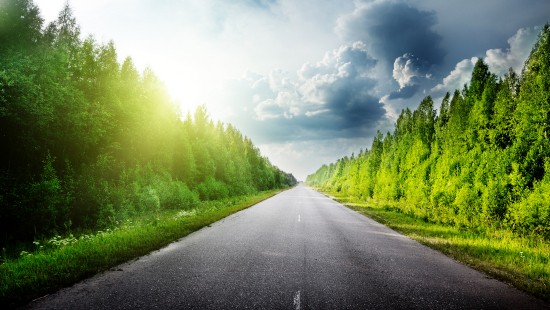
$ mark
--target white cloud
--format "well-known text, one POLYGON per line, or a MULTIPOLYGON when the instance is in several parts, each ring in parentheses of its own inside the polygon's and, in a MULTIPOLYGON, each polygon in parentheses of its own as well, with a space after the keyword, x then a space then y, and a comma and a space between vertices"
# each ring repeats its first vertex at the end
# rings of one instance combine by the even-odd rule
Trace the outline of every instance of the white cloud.
POLYGON ((366 113, 365 118, 372 120, 381 117, 383 113, 377 101, 372 94, 376 82, 371 78, 376 62, 368 53, 365 44, 361 42, 355 42, 351 44, 342 45, 337 49, 326 53, 322 60, 316 63, 305 63, 294 77, 281 70, 272 70, 266 77, 260 76, 253 82, 255 93, 251 96, 258 104, 255 108, 255 118, 259 120, 265 120, 281 118, 291 118, 305 116, 311 118, 322 114, 331 113, 342 118, 344 123, 350 116, 357 117, 357 112, 366 113))
POLYGON ((300 100, 300 96, 297 90, 298 87, 290 75, 290 74, 279 69, 271 71, 266 77, 258 76, 256 81, 252 82, 253 101, 258 105, 254 109, 255 113, 254 117, 259 120, 263 120, 274 119, 283 117, 289 119, 299 115, 303 114, 303 105, 300 100))
POLYGON ((396 58, 393 65, 393 77, 398 83, 401 88, 417 84, 418 79, 427 77, 422 73, 420 67, 418 63, 420 60, 413 55, 408 53, 406 53, 401 56, 396 58))
MULTIPOLYGON (((486 51, 484 60, 492 72, 499 76, 506 74, 511 67, 517 74, 522 70, 524 63, 528 57, 537 39, 541 28, 539 27, 531 27, 527 28, 521 28, 511 37, 507 40, 509 47, 503 50, 499 48, 495 49, 490 49, 486 51)), ((436 96, 440 96, 446 92, 451 92, 457 89, 462 89, 463 85, 469 83, 474 66, 478 58, 474 57, 470 59, 465 59, 457 63, 454 69, 443 80, 443 81, 431 89, 432 95, 436 96)))
POLYGON ((449 75, 444 78, 442 82, 431 89, 431 92, 437 95, 442 94, 446 92, 452 92, 457 89, 462 89, 463 85, 469 83, 474 66, 478 59, 477 57, 474 57, 470 59, 465 59, 456 64, 455 68, 451 71, 449 75))
POLYGON ((308 63, 304 64, 298 73, 300 80, 300 92, 305 102, 328 106, 338 104, 333 101, 342 99, 339 93, 346 89, 350 92, 358 94, 371 92, 376 82, 371 77, 373 74, 373 70, 377 62, 369 54, 363 42, 355 42, 348 45, 342 45, 337 49, 325 54, 323 60, 314 64, 308 63))
POLYGON ((501 76, 508 72, 510 66, 517 74, 522 70, 524 63, 528 57, 541 29, 540 27, 530 27, 528 28, 521 28, 511 37, 507 40, 509 47, 504 50, 499 48, 497 49, 491 49, 487 50, 484 60, 489 66, 491 71, 499 76, 501 76))
POLYGON ((262 121, 272 119, 281 118, 284 113, 283 109, 275 100, 271 99, 267 99, 259 103, 254 109, 257 119, 262 121))

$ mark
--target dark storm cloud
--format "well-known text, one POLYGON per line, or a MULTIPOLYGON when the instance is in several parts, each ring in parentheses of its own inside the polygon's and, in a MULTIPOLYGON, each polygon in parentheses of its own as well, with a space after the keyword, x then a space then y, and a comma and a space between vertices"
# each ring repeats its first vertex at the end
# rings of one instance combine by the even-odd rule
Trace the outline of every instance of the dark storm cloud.
POLYGON ((303 101, 307 103, 317 103, 318 107, 310 112, 309 120, 303 120, 304 128, 312 130, 332 130, 332 137, 350 136, 355 134, 359 135, 369 128, 376 126, 379 120, 385 118, 385 111, 380 103, 379 98, 372 94, 377 82, 372 76, 372 71, 377 61, 369 55, 365 45, 361 42, 356 42, 350 45, 344 46, 326 55, 323 61, 313 64, 305 64, 299 72, 302 84, 300 88, 303 101))
POLYGON ((393 64, 393 71, 392 75, 394 79, 399 85, 399 89, 391 92, 388 97, 388 99, 408 99, 415 95, 420 88, 428 82, 430 76, 427 72, 427 64, 412 54, 407 53, 396 58, 393 64))
MULTIPOLYGON (((274 142, 363 137, 375 135, 377 129, 391 129, 388 118, 395 117, 403 107, 415 108, 424 96, 443 93, 456 84, 460 89, 471 73, 472 57, 456 60, 446 58, 449 38, 443 30, 448 28, 450 12, 441 10, 445 5, 435 1, 441 7, 419 6, 425 2, 378 0, 369 3, 357 2, 354 9, 338 18, 335 29, 347 43, 339 48, 327 53, 321 61, 304 64, 296 74, 275 70, 268 74, 251 76, 240 82, 240 104, 231 121, 242 125, 243 131, 259 142, 274 142), (441 14, 445 14, 444 27, 441 26, 441 14), (444 41, 440 33, 445 35, 444 41)), ((505 68, 512 63, 520 63, 525 49, 527 34, 531 37, 531 32, 524 31, 509 40, 510 48, 494 46, 492 50, 480 49, 478 53, 482 58, 487 50, 485 59, 492 67, 505 68)), ((458 45, 475 45, 478 37, 491 35, 472 33, 469 41, 454 42, 458 45)))
POLYGON ((420 87, 419 85, 415 84, 411 85, 408 85, 401 88, 395 91, 393 91, 389 94, 388 99, 406 99, 410 98, 416 94, 420 87))
MULTIPOLYGON (((255 119, 251 117, 247 118, 244 114, 236 115, 231 121, 239 121, 239 129, 256 143, 271 143, 295 141, 305 141, 328 140, 343 138, 362 138, 374 136, 378 130, 385 130, 389 125, 385 119, 380 119, 375 123, 362 122, 360 126, 351 127, 347 121, 338 115, 326 113, 312 117, 302 115, 291 118, 284 118, 261 120, 255 119)), ((358 119, 361 116, 357 115, 358 119)))
POLYGON ((515 33, 518 29, 527 27, 540 26, 550 21, 550 0, 465 0, 457 1, 425 0, 414 0, 414 4, 422 10, 433 10, 437 12, 438 23, 432 29, 443 36, 442 46, 447 53, 444 64, 438 66, 438 71, 442 74, 446 74, 453 69, 457 62, 474 57, 483 57, 486 50, 507 47, 506 40, 515 33))
POLYGON ((421 10, 403 2, 385 1, 376 1, 369 3, 358 2, 354 11, 349 14, 341 16, 337 22, 337 30, 343 39, 351 41, 360 40, 365 43, 369 52, 387 68, 393 68, 393 77, 399 88, 387 89, 387 99, 408 99, 414 97, 419 91, 432 82, 428 80, 430 70, 435 66, 442 64, 446 53, 441 46, 442 37, 432 29, 437 23, 436 12, 421 10))
POLYGON ((370 56, 362 42, 354 42, 326 54, 323 60, 313 64, 309 63, 304 64, 295 77, 276 69, 267 76, 253 76, 242 81, 248 88, 245 95, 252 104, 251 108, 246 108, 246 116, 236 113, 235 117, 241 117, 240 123, 245 122, 256 141, 269 141, 310 140, 320 139, 364 136, 373 134, 386 118, 385 111, 378 97, 372 93, 377 83, 373 76, 373 70, 377 61, 370 56))
POLYGON ((389 64, 402 55, 408 53, 415 55, 422 61, 430 65, 442 64, 446 52, 440 46, 442 37, 431 29, 437 21, 435 12, 420 10, 404 3, 392 2, 375 2, 370 4, 358 3, 353 13, 341 17, 338 21, 337 29, 343 38, 349 41, 360 40, 367 43, 368 48, 377 59, 384 60, 389 64))
MULTIPOLYGON (((325 106, 329 111, 326 112, 336 116, 335 122, 331 125, 337 130, 350 129, 356 128, 376 122, 380 118, 384 116, 385 112, 379 102, 379 98, 372 95, 369 92, 375 83, 372 81, 361 79, 354 77, 349 77, 338 80, 329 86, 329 90, 325 98, 326 101, 325 106)), ((326 124, 321 124, 321 127, 326 127, 326 124)))

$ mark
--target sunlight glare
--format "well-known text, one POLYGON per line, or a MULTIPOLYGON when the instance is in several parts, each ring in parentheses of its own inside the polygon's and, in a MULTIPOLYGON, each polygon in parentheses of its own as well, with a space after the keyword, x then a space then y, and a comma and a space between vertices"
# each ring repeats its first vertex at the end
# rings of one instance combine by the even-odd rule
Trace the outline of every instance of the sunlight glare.
POLYGON ((238 77, 241 73, 240 64, 236 63, 232 57, 227 53, 218 52, 214 49, 201 48, 197 46, 193 48, 186 46, 180 49, 180 57, 156 57, 157 60, 153 66, 155 71, 164 82, 169 92, 173 98, 179 102, 181 110, 184 115, 189 111, 192 113, 199 105, 205 104, 211 117, 216 120, 224 120, 224 115, 227 111, 222 104, 223 100, 220 95, 225 81, 238 77), (180 60, 176 63, 172 63, 174 58, 180 60))

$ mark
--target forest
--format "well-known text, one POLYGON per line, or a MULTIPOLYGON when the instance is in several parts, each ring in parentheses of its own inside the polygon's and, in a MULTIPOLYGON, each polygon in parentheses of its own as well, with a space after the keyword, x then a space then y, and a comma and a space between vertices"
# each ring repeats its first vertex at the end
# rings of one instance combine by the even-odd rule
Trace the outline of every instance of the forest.
POLYGON ((437 112, 431 97, 426 97, 414 111, 405 108, 397 119, 393 133, 378 132, 369 149, 344 157, 329 165, 324 165, 306 179, 309 185, 328 192, 335 192, 367 201, 374 201, 395 205, 398 211, 432 222, 446 224, 472 230, 495 228, 507 229, 519 235, 550 240, 550 30, 548 23, 543 28, 520 74, 511 69, 502 79, 494 75, 480 58, 476 63, 469 83, 464 88, 445 95, 437 112))
POLYGON ((14 0, 2 4, 0 10, 0 248, 72 231, 110 227, 129 218, 168 209, 192 209, 198 202, 255 193, 269 189, 284 188, 296 183, 296 178, 272 165, 252 142, 231 125, 212 121, 205 107, 201 106, 192 113, 183 113, 150 68, 139 72, 129 57, 120 62, 113 42, 99 43, 91 36, 83 37, 68 3, 55 21, 45 26, 38 9, 31 0, 14 0))

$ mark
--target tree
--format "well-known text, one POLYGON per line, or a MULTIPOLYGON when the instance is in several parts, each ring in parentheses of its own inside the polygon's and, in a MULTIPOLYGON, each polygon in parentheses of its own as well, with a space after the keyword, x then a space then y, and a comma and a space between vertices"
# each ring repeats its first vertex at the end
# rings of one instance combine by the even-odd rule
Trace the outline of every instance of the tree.
POLYGON ((516 138, 513 145, 516 161, 519 165, 527 181, 527 185, 531 186, 534 181, 541 180, 545 173, 544 163, 550 155, 550 25, 546 23, 523 69, 517 107, 514 114, 514 120, 517 125, 514 132, 516 138))
POLYGON ((514 138, 514 114, 517 104, 517 97, 519 89, 519 79, 516 73, 510 68, 509 72, 505 75, 504 79, 499 84, 499 89, 495 99, 494 108, 494 113, 492 117, 492 126, 493 130, 490 134, 490 139, 492 144, 501 149, 505 149, 511 145, 514 138))
POLYGON ((71 225, 77 229, 90 229, 107 227, 136 216, 143 218, 165 208, 194 208, 199 198, 210 199, 224 198, 230 195, 246 195, 257 191, 294 185, 296 180, 270 163, 253 143, 235 128, 218 122, 215 126, 203 105, 183 120, 178 104, 171 98, 162 82, 149 67, 140 74, 129 57, 120 64, 114 43, 100 44, 91 36, 81 41, 79 27, 68 4, 60 13, 58 19, 43 30, 38 10, 31 1, 11 0, 0 6, 0 150, 0 240, 7 245, 43 237, 54 231, 61 233, 71 225))
POLYGON ((550 57, 550 26, 546 25, 542 31, 519 77, 511 70, 502 80, 498 80, 481 59, 476 62, 469 85, 465 85, 463 91, 455 90, 452 97, 447 92, 441 104, 439 115, 436 119, 431 98, 426 97, 414 111, 404 109, 397 120, 394 132, 385 137, 382 148, 380 132, 374 139, 371 149, 354 158, 342 158, 330 165, 325 165, 307 178, 307 183, 329 191, 336 190, 362 198, 372 198, 385 202, 390 201, 403 212, 431 221, 454 225, 469 229, 505 227, 520 234, 536 234, 544 238, 549 239, 550 208, 546 198, 550 195, 550 57), (346 191, 345 186, 357 185, 359 179, 359 190, 346 191))
POLYGON ((42 33, 41 31, 43 20, 40 16, 38 8, 34 4, 32 0, 11 0, 5 1, 0 6, 0 55, 10 51, 35 51, 42 39, 42 33))
POLYGON ((449 115, 450 105, 449 100, 450 102, 450 94, 448 91, 443 98, 442 102, 440 107, 439 116, 437 120, 438 127, 441 128, 445 127, 449 119, 449 115))

